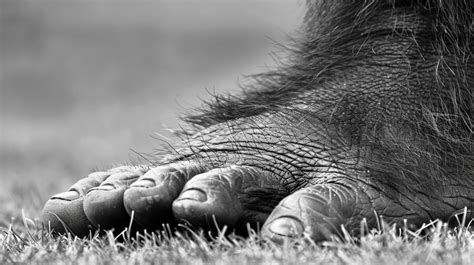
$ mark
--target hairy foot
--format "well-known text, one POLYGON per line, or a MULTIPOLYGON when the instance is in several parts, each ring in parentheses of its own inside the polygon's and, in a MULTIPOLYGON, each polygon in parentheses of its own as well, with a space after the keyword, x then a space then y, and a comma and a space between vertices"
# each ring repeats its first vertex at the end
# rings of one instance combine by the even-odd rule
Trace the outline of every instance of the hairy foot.
POLYGON ((386 221, 401 222, 404 218, 415 225, 434 217, 443 217, 462 207, 470 200, 430 201, 428 197, 420 197, 410 189, 414 187, 384 185, 387 175, 358 168, 360 163, 350 147, 327 148, 327 146, 338 146, 339 139, 320 134, 313 123, 306 123, 314 129, 311 134, 300 122, 296 130, 289 119, 277 118, 274 113, 271 120, 268 115, 260 115, 257 122, 249 118, 231 123, 215 125, 196 134, 179 150, 180 158, 152 167, 140 167, 126 166, 92 174, 76 183, 67 191, 54 196, 44 205, 43 216, 45 224, 58 233, 69 231, 78 236, 84 236, 97 229, 111 229, 121 231, 131 225, 136 230, 146 229, 150 231, 162 228, 163 224, 186 223, 196 228, 213 229, 217 226, 227 226, 229 231, 246 231, 247 223, 256 228, 260 227, 263 235, 276 241, 307 235, 317 241, 324 240, 339 232, 342 224, 351 232, 357 232, 361 220, 365 218, 370 226, 376 224, 375 212, 385 216, 386 221), (305 139, 298 142, 293 139, 305 139))
POLYGON ((386 222, 418 224, 437 218, 447 220, 455 211, 467 207, 468 220, 473 217, 474 207, 473 113, 472 102, 473 73, 472 46, 472 1, 423 1, 321 1, 307 1, 309 6, 301 39, 292 47, 288 64, 273 72, 259 75, 254 85, 236 97, 218 97, 206 110, 185 119, 194 128, 182 134, 187 137, 170 158, 159 157, 158 167, 122 167, 92 174, 76 183, 67 191, 53 196, 44 207, 44 222, 56 232, 69 231, 82 237, 97 228, 121 230, 131 224, 136 229, 158 229, 165 223, 173 224, 184 222, 199 228, 212 229, 216 224, 238 230, 248 225, 262 225, 262 234, 276 241, 307 235, 318 242, 338 233, 342 225, 350 232, 357 232, 361 220, 366 219, 369 227, 377 226, 376 214, 383 215, 386 222))

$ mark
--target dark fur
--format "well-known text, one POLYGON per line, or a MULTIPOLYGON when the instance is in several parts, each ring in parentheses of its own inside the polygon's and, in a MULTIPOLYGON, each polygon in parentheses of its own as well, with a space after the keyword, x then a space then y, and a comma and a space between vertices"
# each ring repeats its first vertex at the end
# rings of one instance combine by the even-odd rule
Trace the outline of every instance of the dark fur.
MULTIPOLYGON (((402 9, 406 12, 421 13, 433 26, 424 33, 430 36, 430 40, 438 54, 438 58, 441 62, 446 54, 455 55, 457 65, 464 66, 463 70, 472 69, 472 45, 473 29, 472 12, 474 5, 472 1, 459 1, 455 0, 441 1, 396 1, 392 0, 378 1, 308 1, 308 10, 303 28, 303 35, 289 49, 292 59, 288 64, 275 71, 255 76, 255 83, 244 89, 243 95, 235 96, 219 96, 197 115, 190 115, 184 118, 187 122, 204 127, 230 120, 254 115, 286 105, 292 104, 292 96, 308 89, 312 89, 327 78, 332 78, 330 70, 345 64, 350 60, 357 60, 365 55, 354 53, 353 47, 357 47, 364 40, 360 38, 360 33, 369 30, 373 23, 371 19, 383 10, 393 10, 402 9)), ((455 80, 458 84, 447 81, 451 89, 456 89, 451 94, 456 98, 451 98, 457 108, 451 110, 465 123, 464 128, 472 128, 472 92, 468 82, 474 78, 472 71, 467 73, 461 71, 455 80)), ((403 28, 394 28, 390 25, 386 25, 386 34, 397 31, 403 31, 403 28)), ((437 79, 438 86, 444 84, 443 80, 437 79)))
MULTIPOLYGON (((406 190, 407 184, 412 192, 427 194, 441 186, 460 185, 469 190, 474 186, 473 123, 474 114, 473 99, 474 62, 473 55, 473 15, 474 3, 470 0, 421 0, 415 1, 375 0, 369 1, 338 0, 334 1, 307 1, 308 9, 300 35, 288 50, 290 57, 279 69, 255 76, 254 82, 246 87, 240 96, 218 96, 196 115, 187 116, 184 120, 194 128, 185 132, 189 135, 201 129, 220 123, 273 111, 298 113, 314 122, 337 128, 334 134, 343 135, 350 145, 358 147, 365 164, 360 166, 384 186, 391 186, 398 190, 406 190), (295 106, 301 103, 309 108, 303 109, 295 106)), ((472 195, 461 195, 472 201, 472 195)))
MULTIPOLYGON (((275 218, 286 217, 283 225, 298 231, 297 220, 314 223, 305 224, 316 241, 326 237, 325 232, 343 225, 350 231, 357 231, 362 217, 373 228, 377 223, 372 211, 383 213, 387 221, 401 223, 402 218, 417 226, 431 218, 449 220, 451 214, 467 206, 467 218, 474 218, 473 85, 474 78, 473 39, 473 0, 421 0, 415 1, 379 0, 321 0, 307 2, 308 10, 299 36, 288 50, 288 59, 276 70, 256 76, 239 96, 218 96, 196 115, 189 115, 184 119, 190 127, 179 134, 185 140, 173 150, 163 148, 152 158, 171 167, 160 168, 162 183, 144 190, 155 192, 168 186, 172 190, 159 196, 149 196, 140 188, 138 204, 146 217, 159 206, 158 213, 179 216, 179 211, 199 225, 210 211, 231 213, 242 222, 263 222, 271 212, 266 225, 272 226, 275 218), (167 204, 186 177, 195 177, 195 162, 203 162, 199 170, 225 169, 202 177, 217 177, 206 183, 216 198, 233 198, 218 202, 210 201, 197 207, 189 205, 174 209, 179 200, 173 202, 173 213, 167 204), (233 206, 226 212, 220 208, 236 201, 246 216, 238 216, 233 206), (190 168, 171 163, 191 159, 190 168), (234 183, 233 173, 238 173, 234 183)), ((82 200, 61 199, 61 195, 45 204, 44 213, 55 212, 55 228, 61 229, 65 223, 56 221, 58 216, 63 216, 82 233, 89 234, 87 209, 106 217, 93 195, 82 200), (76 207, 69 211, 68 205, 76 207)), ((123 205, 112 209, 113 214, 134 202, 115 192, 97 196, 99 202, 106 198, 114 198, 102 205, 123 205)), ((90 179, 73 185, 79 187, 88 181, 98 181, 90 179)), ((293 232, 282 232, 292 237, 293 232)), ((104 222, 114 224, 115 219, 104 222)))

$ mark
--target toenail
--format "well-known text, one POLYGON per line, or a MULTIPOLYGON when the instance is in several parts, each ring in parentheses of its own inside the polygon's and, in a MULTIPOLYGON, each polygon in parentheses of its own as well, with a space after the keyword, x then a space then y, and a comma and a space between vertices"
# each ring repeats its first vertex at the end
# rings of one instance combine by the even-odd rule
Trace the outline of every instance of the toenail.
POLYGON ((292 237, 297 237, 302 235, 304 231, 304 229, 303 225, 301 221, 293 217, 287 216, 283 216, 279 218, 272 221, 268 228, 270 232, 283 236, 292 237))
POLYGON ((117 189, 113 186, 115 185, 109 184, 104 184, 102 185, 101 185, 90 190, 90 191, 94 190, 99 191, 109 191, 117 189))
POLYGON ((151 179, 140 179, 135 182, 131 184, 131 187, 152 187, 156 185, 155 181, 151 179))
POLYGON ((78 199, 80 196, 80 194, 76 191, 65 191, 67 192, 60 193, 55 195, 50 198, 53 199, 57 199, 70 201, 78 199))
POLYGON ((205 192, 199 189, 190 189, 185 191, 179 196, 179 200, 193 200, 201 202, 203 202, 207 200, 207 196, 206 196, 205 192))

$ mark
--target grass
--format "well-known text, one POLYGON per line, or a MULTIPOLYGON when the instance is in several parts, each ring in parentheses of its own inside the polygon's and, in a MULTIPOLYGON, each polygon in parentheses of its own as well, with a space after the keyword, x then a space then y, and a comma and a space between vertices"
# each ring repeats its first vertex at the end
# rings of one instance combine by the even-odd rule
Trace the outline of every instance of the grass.
POLYGON ((277 245, 263 240, 254 232, 248 239, 219 235, 212 239, 202 234, 187 231, 172 235, 165 233, 131 237, 126 233, 116 236, 111 232, 82 239, 66 236, 54 237, 40 225, 39 217, 44 203, 51 195, 67 189, 74 182, 91 171, 137 160, 130 148, 148 153, 155 144, 147 135, 154 132, 165 134, 163 122, 173 127, 176 123, 176 111, 180 106, 197 105, 197 98, 206 94, 206 87, 226 90, 234 86, 238 73, 260 72, 250 67, 264 65, 259 57, 268 52, 265 36, 286 26, 270 26, 276 21, 280 23, 295 12, 287 2, 283 7, 269 1, 247 7, 237 0, 229 9, 227 1, 221 4, 186 1, 175 8, 170 0, 162 7, 160 1, 143 1, 143 6, 133 1, 96 8, 93 1, 69 1, 52 0, 40 1, 2 0, 1 4, 0 42, 0 190, 0 263, 79 264, 105 263, 158 264, 312 264, 472 264, 474 260, 474 237, 471 224, 461 223, 456 229, 448 229, 442 222, 434 222, 417 231, 398 230, 385 226, 375 230, 360 238, 348 236, 320 244, 313 244, 304 239, 277 245), (202 12, 195 12, 197 5, 202 12))
POLYGON ((117 236, 110 231, 92 235, 88 238, 82 239, 67 235, 56 237, 43 228, 38 220, 32 220, 24 216, 18 222, 12 223, 8 228, 2 229, 0 236, 0 263, 79 264, 250 264, 472 264, 474 256, 474 235, 468 226, 460 226, 454 229, 439 221, 435 221, 416 231, 385 226, 386 228, 375 229, 361 237, 355 237, 345 234, 344 239, 334 238, 330 241, 316 244, 305 238, 286 242, 282 245, 277 245, 272 242, 264 240, 254 231, 247 239, 233 235, 225 236, 223 232, 213 237, 188 230, 172 233, 167 230, 162 232, 131 235, 124 231, 117 236))
MULTIPOLYGON (((156 234, 147 234, 137 237, 129 236, 126 232, 116 236, 110 232, 103 235, 92 235, 88 238, 81 239, 70 236, 53 237, 40 223, 39 218, 43 204, 52 194, 64 190, 76 180, 87 173, 85 169, 94 167, 107 168, 111 166, 105 157, 113 157, 118 153, 127 153, 127 145, 137 134, 134 127, 124 129, 119 121, 128 124, 133 123, 133 115, 104 115, 104 120, 112 121, 113 126, 109 130, 122 130, 122 133, 112 134, 104 142, 100 128, 89 134, 82 134, 81 126, 87 126, 87 120, 74 119, 75 125, 70 125, 63 119, 57 125, 50 127, 52 123, 37 123, 32 126, 37 130, 31 145, 17 139, 23 136, 16 131, 24 125, 12 121, 14 130, 8 130, 5 134, 10 140, 3 150, 8 150, 8 159, 4 159, 4 166, 2 170, 0 190, 0 263, 68 264, 269 264, 471 264, 474 260, 474 235, 471 224, 460 220, 458 228, 450 229, 441 222, 433 222, 419 230, 411 231, 404 229, 400 231, 384 225, 360 238, 345 234, 344 240, 336 239, 320 244, 313 244, 305 239, 287 243, 281 246, 262 240, 255 232, 247 239, 234 236, 218 236, 210 240, 205 235, 187 232, 172 235, 168 233, 156 234), (57 130, 64 130, 64 136, 57 135, 57 130)), ((122 157, 122 162, 128 161, 128 157, 122 157)), ((87 117, 94 117, 92 113, 87 117)))

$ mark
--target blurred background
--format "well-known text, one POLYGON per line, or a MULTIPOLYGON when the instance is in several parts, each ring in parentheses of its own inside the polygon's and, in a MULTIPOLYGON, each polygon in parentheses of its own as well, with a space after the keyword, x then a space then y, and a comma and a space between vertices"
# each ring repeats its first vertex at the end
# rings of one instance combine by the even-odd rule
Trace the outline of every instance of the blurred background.
POLYGON ((193 107, 199 107, 202 99, 210 99, 210 93, 239 92, 238 83, 246 80, 243 76, 268 70, 274 63, 270 52, 276 51, 274 43, 284 43, 288 36, 297 29, 303 15, 303 2, 294 0, 55 0, 0 0, 0 225, 6 225, 11 216, 18 216, 23 208, 32 217, 38 217, 43 204, 52 194, 67 189, 72 183, 94 169, 101 169, 138 160, 133 150, 150 153, 157 144, 151 136, 155 133, 169 135, 167 128, 175 128, 179 125, 178 116, 193 107))

